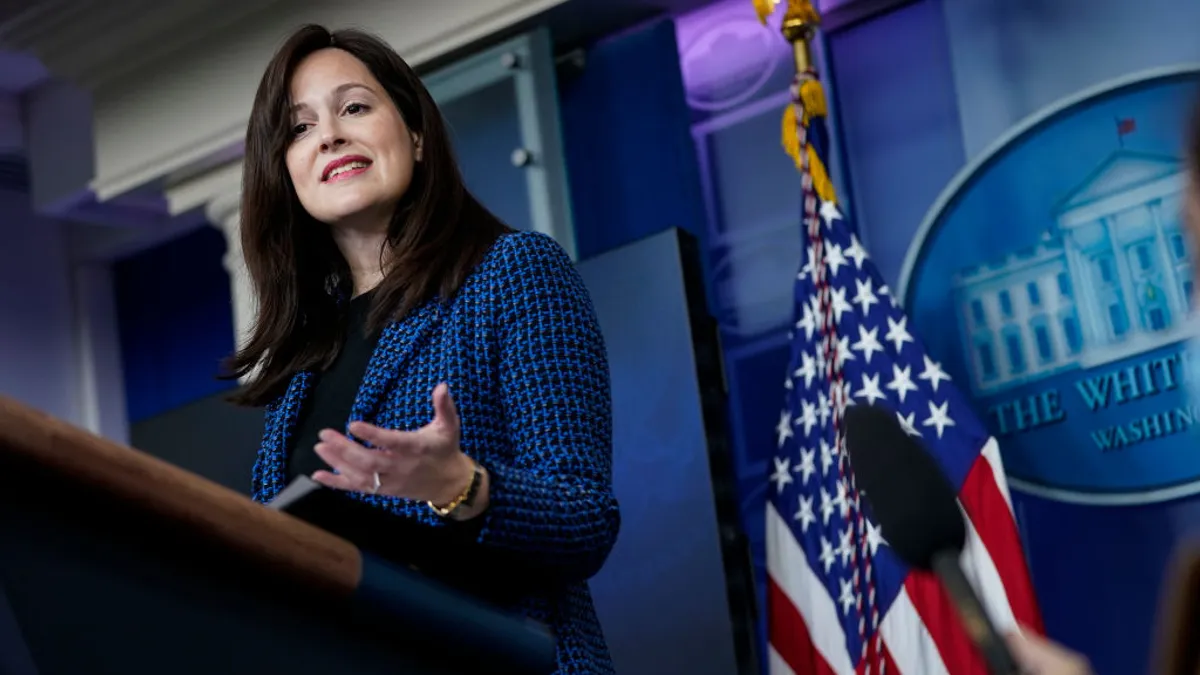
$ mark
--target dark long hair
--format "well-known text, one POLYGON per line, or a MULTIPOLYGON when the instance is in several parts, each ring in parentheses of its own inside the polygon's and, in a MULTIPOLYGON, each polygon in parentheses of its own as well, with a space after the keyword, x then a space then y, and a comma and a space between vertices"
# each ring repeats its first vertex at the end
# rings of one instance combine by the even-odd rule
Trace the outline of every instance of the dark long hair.
POLYGON ((385 248, 379 253, 389 261, 386 275, 374 293, 368 328, 375 331, 427 301, 450 299, 495 240, 509 229, 467 191, 454 157, 446 128, 435 102, 413 70, 382 40, 358 30, 330 31, 318 25, 306 25, 295 32, 271 59, 258 87, 246 134, 241 213, 241 248, 258 303, 258 313, 247 341, 226 363, 227 378, 251 376, 230 400, 243 405, 264 405, 283 393, 294 372, 326 368, 335 360, 344 341, 341 319, 352 285, 348 264, 334 243, 329 227, 310 216, 300 204, 284 160, 290 140, 290 81, 296 67, 307 56, 323 48, 340 48, 360 60, 384 88, 410 129, 422 137, 422 161, 415 164, 413 179, 390 223, 385 248))

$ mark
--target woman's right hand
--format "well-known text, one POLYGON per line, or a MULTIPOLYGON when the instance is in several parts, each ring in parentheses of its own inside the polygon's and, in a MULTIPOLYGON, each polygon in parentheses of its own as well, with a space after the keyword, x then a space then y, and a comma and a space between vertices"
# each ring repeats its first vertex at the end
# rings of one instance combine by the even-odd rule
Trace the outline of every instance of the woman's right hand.
POLYGON ((1023 674, 1034 675, 1094 675, 1089 662, 1081 655, 1030 631, 1009 633, 1007 639, 1008 645, 1023 674))

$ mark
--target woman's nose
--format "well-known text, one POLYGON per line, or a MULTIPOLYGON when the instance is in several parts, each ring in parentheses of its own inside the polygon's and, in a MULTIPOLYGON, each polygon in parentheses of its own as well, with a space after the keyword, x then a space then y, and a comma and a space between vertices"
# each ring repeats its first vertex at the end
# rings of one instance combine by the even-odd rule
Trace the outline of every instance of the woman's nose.
POLYGON ((331 151, 339 148, 346 144, 346 140, 339 135, 331 133, 322 138, 321 147, 322 151, 331 151))

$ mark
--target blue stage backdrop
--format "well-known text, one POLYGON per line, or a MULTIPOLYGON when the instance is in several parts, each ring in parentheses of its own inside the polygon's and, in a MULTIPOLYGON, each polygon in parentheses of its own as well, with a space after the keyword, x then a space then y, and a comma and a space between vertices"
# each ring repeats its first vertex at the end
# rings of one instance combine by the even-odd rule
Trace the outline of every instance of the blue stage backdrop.
POLYGON ((1200 453, 1196 453, 1200 401, 1190 400, 1183 382, 1193 281, 1181 219, 1185 169, 1182 159, 1182 131, 1198 80, 1196 70, 1171 69, 1141 74, 1090 90, 1054 105, 1023 124, 956 179, 933 210, 911 248, 900 287, 908 310, 931 352, 971 397, 1000 445, 1041 606, 1050 634, 1091 655, 1100 673, 1144 672, 1163 572, 1177 537, 1200 523, 1200 453))

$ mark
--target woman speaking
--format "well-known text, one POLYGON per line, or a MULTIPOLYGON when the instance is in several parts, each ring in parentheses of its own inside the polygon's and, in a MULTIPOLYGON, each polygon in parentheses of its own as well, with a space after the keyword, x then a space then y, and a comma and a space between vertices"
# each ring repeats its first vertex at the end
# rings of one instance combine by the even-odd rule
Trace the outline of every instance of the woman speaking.
POLYGON ((558 673, 610 673, 613 668, 585 581, 601 568, 616 539, 620 518, 611 483, 611 402, 605 349, 586 289, 565 252, 547 235, 512 231, 478 202, 464 186, 439 110, 415 73, 387 44, 365 33, 306 26, 291 36, 270 61, 258 88, 246 137, 241 232, 243 251, 259 307, 251 335, 231 360, 231 372, 248 379, 235 400, 246 405, 266 405, 265 431, 253 472, 253 497, 269 502, 289 480, 302 474, 395 517, 397 524, 469 541, 473 549, 447 546, 446 557, 477 550, 481 576, 491 560, 501 560, 528 579, 515 605, 523 614, 548 624, 557 637, 558 673))

